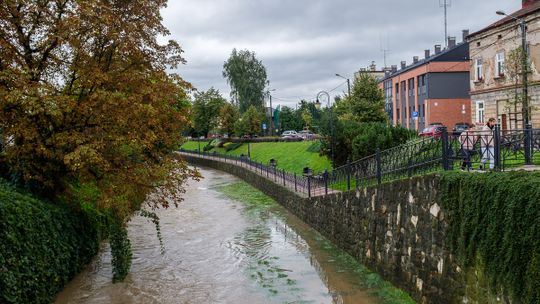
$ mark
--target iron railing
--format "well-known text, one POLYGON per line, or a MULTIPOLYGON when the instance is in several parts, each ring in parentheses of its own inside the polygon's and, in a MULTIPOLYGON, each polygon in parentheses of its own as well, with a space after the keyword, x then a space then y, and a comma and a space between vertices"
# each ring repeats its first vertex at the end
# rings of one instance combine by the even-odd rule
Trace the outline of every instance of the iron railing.
POLYGON ((522 130, 502 131, 497 124, 492 130, 471 130, 458 134, 449 134, 445 128, 439 136, 418 138, 402 145, 382 151, 378 150, 372 155, 337 168, 329 172, 321 172, 313 175, 308 169, 303 175, 287 172, 276 167, 252 160, 245 156, 236 156, 214 153, 180 150, 184 153, 196 154, 200 157, 233 163, 251 170, 294 191, 309 196, 323 195, 337 191, 348 191, 416 175, 460 168, 467 171, 479 169, 507 170, 529 164, 540 165, 540 129, 533 129, 529 126, 522 130))

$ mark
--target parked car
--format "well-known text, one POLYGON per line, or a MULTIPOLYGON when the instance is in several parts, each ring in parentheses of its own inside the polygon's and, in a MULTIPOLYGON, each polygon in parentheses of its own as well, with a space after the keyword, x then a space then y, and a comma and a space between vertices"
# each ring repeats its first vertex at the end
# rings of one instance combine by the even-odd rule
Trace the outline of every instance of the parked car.
POLYGON ((316 136, 315 134, 308 130, 305 130, 298 132, 298 135, 302 138, 306 140, 310 140, 315 138, 316 136))
POLYGON ((442 132, 444 127, 443 125, 431 125, 427 127, 419 134, 422 137, 433 137, 437 138, 441 137, 442 132))
POLYGON ((469 123, 463 122, 458 122, 460 123, 456 123, 453 129, 453 135, 458 136, 464 131, 465 131, 471 128, 471 126, 469 123))
POLYGON ((296 131, 292 130, 286 130, 288 131, 284 131, 281 135, 282 138, 298 138, 300 137, 298 133, 296 131))

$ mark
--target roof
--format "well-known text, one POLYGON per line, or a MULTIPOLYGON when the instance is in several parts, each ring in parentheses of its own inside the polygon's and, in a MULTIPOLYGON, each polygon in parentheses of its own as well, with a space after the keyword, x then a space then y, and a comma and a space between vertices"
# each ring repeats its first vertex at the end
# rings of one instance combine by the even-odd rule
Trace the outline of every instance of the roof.
POLYGON ((463 42, 458 44, 452 48, 447 48, 441 51, 440 53, 432 55, 426 59, 422 59, 417 62, 405 67, 404 69, 400 69, 395 72, 391 72, 378 81, 381 82, 394 77, 401 74, 409 71, 426 64, 435 61, 449 61, 453 62, 462 61, 469 61, 468 49, 469 51, 468 42, 463 42), (462 57, 459 55, 463 55, 462 58, 457 58, 453 57, 453 55, 451 59, 446 59, 447 55, 451 55, 455 52, 454 56, 458 55, 458 57, 462 57))
POLYGON ((468 39, 475 36, 490 30, 501 26, 516 20, 514 18, 519 19, 534 13, 540 11, 540 2, 535 2, 515 12, 510 15, 505 17, 494 23, 478 31, 471 34, 467 37, 468 39))

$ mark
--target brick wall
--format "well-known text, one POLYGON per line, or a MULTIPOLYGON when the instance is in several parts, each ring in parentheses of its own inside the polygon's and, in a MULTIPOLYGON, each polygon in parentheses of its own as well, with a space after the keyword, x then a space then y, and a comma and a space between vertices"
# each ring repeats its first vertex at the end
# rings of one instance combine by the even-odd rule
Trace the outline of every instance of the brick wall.
POLYGON ((437 122, 439 122, 448 127, 448 130, 452 130, 455 124, 459 122, 471 122, 471 103, 470 99, 430 99, 426 101, 427 105, 427 110, 426 114, 427 118, 427 124, 437 122), (465 113, 461 113, 465 107, 465 113))

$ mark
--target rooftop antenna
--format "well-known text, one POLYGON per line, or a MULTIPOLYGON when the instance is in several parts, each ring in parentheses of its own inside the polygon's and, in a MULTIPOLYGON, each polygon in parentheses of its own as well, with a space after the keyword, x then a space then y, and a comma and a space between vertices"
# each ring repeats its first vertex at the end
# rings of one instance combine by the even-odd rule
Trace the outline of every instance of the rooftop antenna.
POLYGON ((448 47, 448 41, 447 36, 448 38, 447 29, 447 8, 450 7, 451 7, 451 0, 439 0, 439 3, 440 7, 444 8, 444 18, 445 36, 444 38, 445 46, 448 47))
POLYGON ((380 52, 384 53, 383 54, 384 68, 388 67, 387 66, 387 55, 390 51, 388 48, 388 37, 386 37, 386 44, 387 45, 383 46, 383 41, 381 35, 380 38, 380 52))

